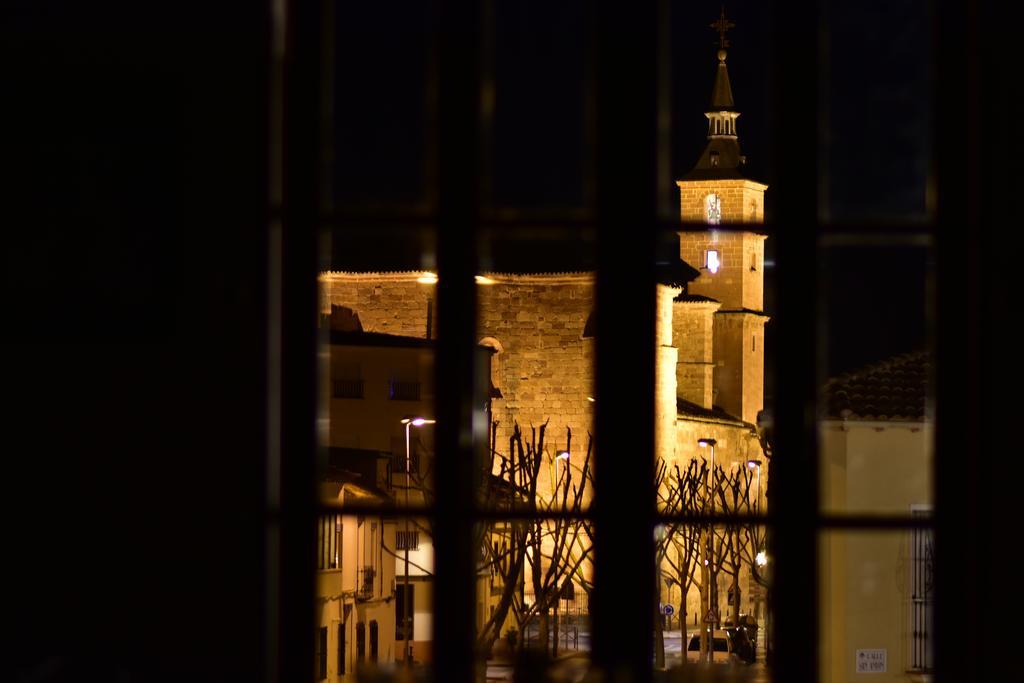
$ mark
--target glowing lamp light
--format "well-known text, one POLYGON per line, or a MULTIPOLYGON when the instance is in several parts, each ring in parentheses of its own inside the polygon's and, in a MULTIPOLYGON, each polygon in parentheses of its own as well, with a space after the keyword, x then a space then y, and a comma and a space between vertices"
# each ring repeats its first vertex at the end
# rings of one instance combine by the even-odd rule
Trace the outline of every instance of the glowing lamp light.
POLYGON ((761 464, 759 460, 750 460, 746 462, 749 469, 754 469, 758 468, 761 464))
POLYGON ((423 272, 421 276, 417 278, 416 282, 423 284, 436 284, 438 280, 436 273, 428 272, 423 272))
POLYGON ((763 551, 758 552, 755 557, 755 561, 759 567, 764 567, 767 563, 767 557, 765 551, 761 550, 763 551))
POLYGON ((595 398, 591 396, 588 396, 586 397, 589 402, 595 402, 595 398))
POLYGON ((717 250, 709 250, 707 253, 707 268, 713 274, 718 272, 721 264, 717 250))
POLYGON ((568 451, 560 451, 556 457, 556 459, 560 459, 567 460, 569 459, 570 455, 568 451))
POLYGON ((414 417, 412 418, 403 418, 400 422, 404 425, 410 425, 418 427, 427 424, 436 424, 436 420, 419 417, 414 417))
POLYGON ((476 284, 481 285, 491 285, 495 284, 495 280, 491 278, 480 275, 476 275, 475 280, 476 284))

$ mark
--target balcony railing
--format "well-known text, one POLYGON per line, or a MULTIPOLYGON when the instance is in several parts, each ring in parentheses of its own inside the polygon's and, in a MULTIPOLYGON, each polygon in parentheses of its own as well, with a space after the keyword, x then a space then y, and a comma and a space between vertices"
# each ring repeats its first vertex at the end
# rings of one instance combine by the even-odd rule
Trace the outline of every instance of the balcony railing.
POLYGON ((333 398, 339 398, 360 399, 364 398, 364 387, 362 379, 340 380, 336 378, 333 382, 333 398))
POLYGON ((389 400, 396 400, 416 401, 420 400, 421 388, 421 382, 416 382, 391 381, 389 387, 389 400))
POLYGON ((358 571, 356 595, 357 599, 366 600, 374 597, 374 584, 376 576, 376 571, 374 567, 363 567, 358 571))

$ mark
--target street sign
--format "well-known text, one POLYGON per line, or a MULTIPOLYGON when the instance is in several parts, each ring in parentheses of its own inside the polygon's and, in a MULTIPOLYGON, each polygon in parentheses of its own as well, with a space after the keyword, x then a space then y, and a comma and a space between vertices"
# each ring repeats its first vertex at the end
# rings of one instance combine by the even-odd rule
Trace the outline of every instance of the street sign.
POLYGON ((858 649, 856 652, 856 673, 886 673, 887 669, 887 649, 858 649))
POLYGON ((663 613, 668 616, 672 615, 674 613, 674 609, 672 605, 670 604, 665 604, 663 607, 663 613))

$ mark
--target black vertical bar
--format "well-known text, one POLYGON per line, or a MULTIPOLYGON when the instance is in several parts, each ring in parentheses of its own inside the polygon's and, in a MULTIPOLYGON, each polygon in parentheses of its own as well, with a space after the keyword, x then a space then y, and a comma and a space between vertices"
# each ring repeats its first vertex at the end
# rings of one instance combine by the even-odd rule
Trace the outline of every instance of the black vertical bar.
POLYGON ((816 291, 816 244, 818 209, 818 82, 809 76, 817 62, 819 26, 816 3, 774 3, 772 130, 777 150, 773 155, 777 162, 773 191, 774 219, 770 232, 776 246, 776 278, 778 309, 772 317, 778 340, 774 355, 776 392, 775 414, 776 422, 769 514, 772 531, 774 646, 772 652, 773 679, 795 683, 817 681, 819 648, 817 562, 818 505, 815 401, 819 359, 816 337, 815 301, 806 293, 816 291))
POLYGON ((315 673, 313 650, 315 554, 315 464, 317 269, 318 146, 320 82, 319 78, 320 2, 293 0, 288 4, 284 78, 282 212, 282 340, 281 464, 280 657, 282 680, 309 681, 315 673))
POLYGON ((981 617, 981 566, 984 560, 982 535, 975 532, 982 527, 979 468, 986 467, 985 435, 979 428, 977 366, 975 331, 979 323, 977 306, 979 227, 977 219, 977 147, 979 140, 974 69, 975 48, 974 3, 959 0, 938 2, 934 50, 936 70, 935 131, 933 147, 936 158, 936 299, 943 303, 938 313, 934 363, 936 496, 935 515, 936 681, 986 680, 982 672, 987 658, 987 625, 981 617))
POLYGON ((597 456, 593 508, 595 527, 595 585, 592 601, 594 662, 614 681, 650 681, 653 649, 654 552, 653 543, 654 499, 654 448, 655 300, 654 249, 657 218, 659 139, 657 134, 659 3, 636 3, 601 0, 593 8, 596 67, 596 195, 598 240, 595 431, 597 456))
POLYGON ((436 605, 442 606, 446 616, 444 632, 434 641, 435 680, 456 683, 469 683, 474 680, 474 622, 475 584, 473 536, 474 485, 472 427, 473 372, 475 355, 475 273, 477 261, 476 235, 479 212, 480 98, 479 70, 481 0, 438 0, 438 151, 438 301, 436 382, 437 392, 437 426, 435 560, 436 605))

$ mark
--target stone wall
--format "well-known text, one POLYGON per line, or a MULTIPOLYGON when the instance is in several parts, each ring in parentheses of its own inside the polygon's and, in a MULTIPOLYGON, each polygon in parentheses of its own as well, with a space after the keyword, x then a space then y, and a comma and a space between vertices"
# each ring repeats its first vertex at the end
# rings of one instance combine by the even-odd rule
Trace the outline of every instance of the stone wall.
MULTIPOLYGON (((529 441, 531 425, 538 428, 547 420, 546 444, 551 455, 566 447, 566 427, 572 429, 571 462, 581 467, 593 416, 593 386, 594 340, 582 335, 593 308, 594 279, 590 274, 526 276, 494 276, 494 284, 478 285, 478 339, 499 350, 492 357, 492 381, 503 397, 492 401, 493 418, 500 422, 496 447, 505 454, 514 424, 518 422, 529 441)), ((419 273, 326 273, 321 276, 321 313, 329 313, 331 305, 350 307, 359 318, 364 331, 425 338, 429 321, 434 337, 439 324, 433 284, 418 282, 419 273)), ((542 468, 541 481, 546 484, 552 468, 542 468)))
POLYGON ((593 308, 594 281, 591 275, 582 274, 559 276, 502 276, 495 284, 478 287, 479 322, 478 337, 494 337, 504 349, 494 357, 496 384, 504 398, 493 403, 494 417, 501 422, 499 444, 506 443, 514 421, 526 430, 531 424, 538 426, 548 419, 547 443, 556 451, 565 447, 566 426, 573 432, 572 457, 584 455, 593 415, 593 404, 587 397, 594 397, 593 372, 593 339, 584 337, 584 328, 593 308))
POLYGON ((676 370, 678 359, 678 349, 674 342, 673 299, 681 292, 680 288, 671 287, 658 284, 656 296, 656 327, 655 332, 657 347, 655 359, 655 449, 656 457, 668 460, 674 455, 677 387, 676 370))
POLYGON ((713 403, 713 316, 721 305, 715 302, 674 302, 672 319, 673 337, 678 348, 678 361, 676 367, 677 395, 681 398, 710 409, 713 403))
POLYGON ((435 285, 416 282, 419 273, 325 273, 319 278, 320 290, 320 312, 324 315, 330 315, 332 304, 351 308, 359 317, 363 330, 403 336, 426 338, 429 318, 432 326, 436 325, 435 285))
POLYGON ((723 223, 762 223, 764 217, 763 208, 764 192, 768 186, 754 181, 742 179, 720 179, 722 180, 682 181, 676 182, 680 189, 680 214, 684 223, 693 223, 706 224, 704 198, 711 193, 717 194, 720 198, 721 219, 723 223))
POLYGON ((738 309, 761 310, 763 306, 763 283, 764 235, 748 232, 709 231, 682 233, 680 239, 680 257, 700 271, 701 275, 688 286, 689 293, 707 296, 720 301, 724 309, 738 309), (707 267, 707 250, 717 250, 720 263, 718 271, 713 274, 707 267))

